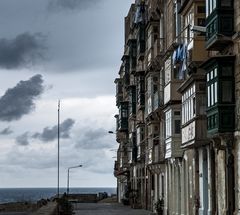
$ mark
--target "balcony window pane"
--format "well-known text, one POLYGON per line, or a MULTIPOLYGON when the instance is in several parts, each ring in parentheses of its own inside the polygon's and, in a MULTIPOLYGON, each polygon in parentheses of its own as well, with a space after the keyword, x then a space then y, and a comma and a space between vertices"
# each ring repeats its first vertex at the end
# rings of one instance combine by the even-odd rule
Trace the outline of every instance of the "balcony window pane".
POLYGON ((187 101, 185 104, 185 109, 184 118, 184 122, 187 122, 187 101))
POLYGON ((193 101, 193 118, 196 114, 196 98, 194 96, 193 101))
POLYGON ((211 106, 214 105, 214 86, 215 85, 211 84, 211 106))
POLYGON ((222 69, 222 76, 232 76, 232 66, 223 66, 222 69))
POLYGON ((194 118, 193 117, 193 106, 192 97, 190 100, 190 119, 194 118))
POLYGON ((210 15, 212 13, 213 7, 213 0, 210 0, 209 9, 210 15))
MULTIPOLYGON (((221 0, 221 7, 231 7, 231 0, 221 0)), ((215 1, 216 1, 217 0, 215 0, 215 1)))
POLYGON ((215 98, 214 102, 217 103, 218 101, 218 95, 217 82, 214 83, 215 89, 215 98))
POLYGON ((222 102, 232 102, 232 81, 222 81, 222 102))
POLYGON ((123 118, 127 118, 128 117, 127 110, 123 109, 122 112, 122 116, 123 118))
POLYGON ((172 137, 171 130, 171 110, 167 111, 165 115, 166 117, 166 138, 170 137, 171 135, 172 137))
MULTIPOLYGON (((212 9, 213 11, 216 7, 216 0, 212 0, 212 9)), ((226 0, 229 1, 230 3, 230 0, 226 0)))
POLYGON ((208 100, 208 106, 209 108, 211 104, 210 103, 210 86, 208 86, 208 96, 207 94, 208 100))
POLYGON ((215 68, 214 71, 214 77, 217 77, 217 68, 215 68))
POLYGON ((183 104, 182 115, 182 124, 186 123, 185 122, 185 103, 183 104))
POLYGON ((208 5, 209 1, 210 0, 206 0, 206 18, 209 14, 209 3, 208 5))
POLYGON ((180 134, 181 132, 181 120, 175 120, 175 134, 180 134))

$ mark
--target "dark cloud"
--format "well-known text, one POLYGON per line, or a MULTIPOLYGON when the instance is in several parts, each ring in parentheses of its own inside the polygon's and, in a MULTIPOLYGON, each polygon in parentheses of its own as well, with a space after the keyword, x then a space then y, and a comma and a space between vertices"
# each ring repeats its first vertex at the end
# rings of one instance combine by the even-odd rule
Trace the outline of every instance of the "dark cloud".
MULTIPOLYGON (((16 138, 16 143, 19 145, 29 145, 29 139, 38 139, 44 142, 49 142, 54 140, 57 139, 58 135, 58 126, 56 125, 52 127, 45 127, 41 133, 37 132, 33 134, 28 133, 30 132, 25 132, 25 133, 21 135, 16 138)), ((67 119, 60 124, 60 138, 65 139, 71 138, 70 137, 70 132, 75 122, 74 120, 69 118, 70 119, 67 119)))
POLYGON ((95 130, 88 128, 90 129, 86 129, 86 131, 83 131, 83 135, 77 143, 76 146, 77 148, 88 149, 101 149, 110 147, 111 145, 107 139, 106 140, 106 135, 107 137, 108 133, 105 129, 101 128, 95 129, 95 130))
POLYGON ((4 128, 1 132, 0 130, 0 135, 8 135, 14 132, 9 128, 11 127, 6 127, 8 128, 4 128))
POLYGON ((25 133, 21 135, 16 138, 16 142, 18 145, 25 146, 29 145, 29 134, 30 133, 26 132, 25 133))
POLYGON ((48 7, 50 11, 68 10, 84 10, 95 6, 101 2, 101 0, 50 0, 48 7))
POLYGON ((0 39, 0 67, 8 69, 14 69, 18 68, 27 67, 34 64, 34 63, 40 59, 44 59, 44 52, 46 48, 45 41, 46 43, 46 37, 41 34, 42 33, 38 33, 31 35, 32 34, 26 32, 17 36, 13 39, 0 39))
MULTIPOLYGON (((58 135, 58 125, 51 127, 45 127, 42 132, 43 133, 38 133, 38 132, 33 135, 32 134, 32 138, 36 139, 40 139, 41 141, 46 142, 52 141, 56 139, 57 139, 58 135)), ((73 126, 75 122, 74 120, 69 118, 70 119, 67 119, 63 122, 60 125, 60 137, 65 139, 70 138, 70 131, 73 126)))
POLYGON ((26 81, 20 81, 15 87, 11 88, 8 89, 5 93, 0 99, 0 120, 3 121, 9 121, 21 119, 20 118, 24 115, 28 114, 35 109, 35 105, 34 101, 44 92, 43 81, 42 76, 38 74, 26 81))

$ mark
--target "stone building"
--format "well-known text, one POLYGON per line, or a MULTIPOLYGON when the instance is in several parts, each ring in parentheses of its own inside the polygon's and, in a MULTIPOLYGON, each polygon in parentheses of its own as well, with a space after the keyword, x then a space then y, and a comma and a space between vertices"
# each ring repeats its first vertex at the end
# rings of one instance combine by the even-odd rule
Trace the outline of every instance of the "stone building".
POLYGON ((114 171, 118 184, 118 199, 136 208, 144 208, 154 212, 156 201, 161 200, 163 214, 177 215, 214 214, 240 214, 240 182, 239 177, 240 173, 239 120, 240 91, 239 78, 240 2, 236 0, 137 0, 131 6, 128 14, 125 18, 125 40, 124 53, 118 77, 115 81, 116 85, 116 98, 119 114, 115 116, 117 123, 116 135, 119 146, 114 171))

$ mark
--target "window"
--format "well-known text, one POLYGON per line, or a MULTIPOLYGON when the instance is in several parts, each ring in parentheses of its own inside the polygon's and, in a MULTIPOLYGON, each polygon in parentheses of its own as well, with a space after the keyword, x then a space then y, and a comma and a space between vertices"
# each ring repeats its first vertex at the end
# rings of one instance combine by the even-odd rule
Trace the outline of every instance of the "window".
POLYGON ((166 85, 170 82, 171 78, 171 67, 172 63, 171 60, 171 56, 166 60, 165 65, 165 85, 166 85))
POLYGON ((137 157, 140 158, 141 154, 141 148, 139 144, 137 147, 137 157))
POLYGON ((221 0, 221 7, 231 7, 232 3, 231 0, 221 0))
POLYGON ((166 139, 172 136, 171 128, 172 126, 171 120, 173 119, 171 119, 172 111, 170 110, 166 112, 165 115, 165 135, 166 139))
POLYGON ((131 86, 129 90, 129 115, 134 114, 136 114, 136 88, 135 86, 131 86))
POLYGON ((137 130, 137 145, 141 145, 140 144, 144 139, 144 126, 140 126, 142 127, 138 127, 137 130))
POLYGON ((126 113, 128 113, 126 109, 123 109, 122 112, 122 116, 123 118, 127 118, 128 116, 128 114, 126 113))
POLYGON ((208 116, 207 120, 207 124, 208 130, 210 130, 216 128, 218 123, 218 114, 213 114, 209 116, 208 116))
POLYGON ((127 129, 128 127, 128 102, 121 102, 119 108, 119 129, 127 129))
POLYGON ((127 118, 128 116, 128 103, 124 102, 122 102, 119 109, 120 113, 120 118, 127 118))
POLYGON ((216 1, 218 0, 206 0, 206 15, 209 16, 216 8, 216 1))
POLYGON ((225 82, 225 80, 221 82, 222 86, 222 102, 232 102, 233 98, 232 100, 233 94, 232 95, 233 90, 232 81, 228 81, 226 80, 225 82))
POLYGON ((205 68, 207 72, 207 123, 209 133, 224 132, 232 132, 234 129, 234 96, 234 56, 230 56, 228 57, 217 57, 212 59, 205 68))
POLYGON ((193 32, 191 30, 191 26, 194 26, 194 13, 193 9, 185 16, 184 17, 184 40, 186 44, 189 44, 191 41, 193 37, 193 32))
POLYGON ((175 134, 180 134, 181 132, 181 112, 179 111, 168 110, 165 114, 165 137, 166 139, 170 137, 175 134))
POLYGON ((206 10, 205 6, 198 6, 197 9, 197 13, 201 13, 204 14, 206 10))
POLYGON ((147 45, 147 50, 150 50, 152 46, 152 35, 150 29, 148 32, 147 45))
POLYGON ((209 70, 211 71, 207 73, 207 92, 208 96, 207 94, 208 100, 208 107, 210 107, 215 106, 218 101, 218 86, 217 79, 218 75, 217 74, 218 70, 219 69, 215 68, 211 70, 209 70))
POLYGON ((181 120, 175 120, 175 134, 180 134, 181 132, 181 120))
POLYGON ((206 19, 204 18, 198 18, 197 21, 197 25, 199 26, 203 26, 204 28, 206 21, 206 19))
POLYGON ((182 124, 184 124, 195 117, 196 113, 196 106, 195 89, 195 84, 192 86, 183 94, 182 99, 182 124))
POLYGON ((233 75, 233 70, 232 66, 222 66, 222 67, 221 71, 222 69, 221 75, 224 76, 229 77, 233 75))

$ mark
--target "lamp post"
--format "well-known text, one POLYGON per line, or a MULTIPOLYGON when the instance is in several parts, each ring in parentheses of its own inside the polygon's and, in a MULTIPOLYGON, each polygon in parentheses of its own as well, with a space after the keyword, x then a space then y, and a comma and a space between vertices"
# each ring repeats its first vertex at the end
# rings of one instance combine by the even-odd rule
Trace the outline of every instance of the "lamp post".
POLYGON ((70 169, 82 167, 82 165, 76 165, 78 166, 69 167, 68 169, 67 182, 67 196, 69 193, 69 179, 70 169))
POLYGON ((58 100, 58 167, 57 176, 58 174, 57 179, 57 197, 59 200, 59 173, 60 157, 60 100, 58 100))
POLYGON ((108 131, 109 134, 116 134, 116 133, 112 131, 108 131))

